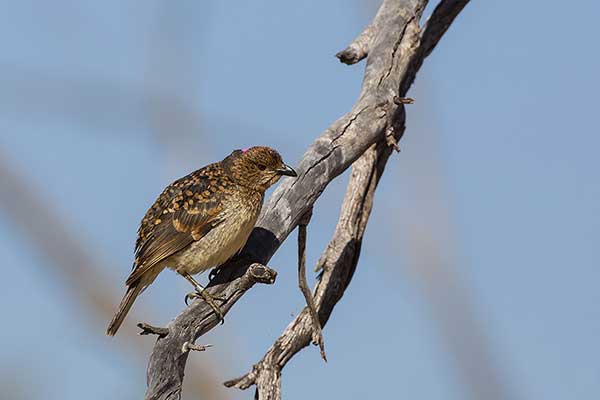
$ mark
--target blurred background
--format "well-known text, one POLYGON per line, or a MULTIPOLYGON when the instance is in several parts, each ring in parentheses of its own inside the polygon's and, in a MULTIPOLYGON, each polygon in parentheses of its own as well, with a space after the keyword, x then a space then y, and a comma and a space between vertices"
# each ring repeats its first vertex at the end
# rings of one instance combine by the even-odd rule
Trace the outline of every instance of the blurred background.
MULTIPOLYGON (((123 293, 139 221, 150 203, 170 181, 228 154, 233 149, 262 144, 277 148, 293 166, 316 136, 352 106, 359 91, 364 65, 344 66, 334 58, 373 17, 379 2, 346 0, 287 2, 154 1, 50 2, 3 2, 0 24, 0 256, 3 261, 0 288, 0 391, 6 399, 140 399, 144 391, 146 361, 155 338, 136 336, 138 320, 162 326, 181 311, 188 283, 167 271, 139 299, 115 339, 104 336, 105 327, 123 293)), ((407 128, 399 154, 392 157, 378 191, 356 276, 324 331, 329 363, 322 363, 315 347, 303 350, 283 371, 283 394, 286 399, 322 398, 493 399, 586 399, 600 396, 600 260, 599 249, 600 205, 598 103, 600 60, 597 43, 600 6, 596 1, 558 2, 512 0, 500 2, 474 1, 466 7, 424 65, 409 95, 417 101, 407 108, 407 128)), ((275 285, 255 287, 227 316, 226 323, 198 341, 216 345, 209 351, 190 355, 183 399, 250 399, 254 392, 223 388, 221 382, 247 372, 304 304, 296 279, 296 233, 292 234, 270 264, 280 272, 275 285)), ((348 174, 334 181, 318 201, 308 233, 308 263, 314 265, 333 232, 348 174)))

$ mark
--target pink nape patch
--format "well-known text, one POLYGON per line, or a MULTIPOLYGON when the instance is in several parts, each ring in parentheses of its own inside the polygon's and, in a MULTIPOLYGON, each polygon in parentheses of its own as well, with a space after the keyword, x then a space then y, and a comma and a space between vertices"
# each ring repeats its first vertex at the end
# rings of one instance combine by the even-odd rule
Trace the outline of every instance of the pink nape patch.
POLYGON ((245 148, 241 150, 243 153, 246 153, 249 149, 250 148, 245 148))

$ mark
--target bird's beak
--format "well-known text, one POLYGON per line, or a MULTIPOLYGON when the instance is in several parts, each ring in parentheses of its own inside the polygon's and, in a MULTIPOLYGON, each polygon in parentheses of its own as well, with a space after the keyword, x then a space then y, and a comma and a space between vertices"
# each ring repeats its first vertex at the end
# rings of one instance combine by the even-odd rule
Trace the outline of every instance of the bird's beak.
POLYGON ((282 175, 288 176, 297 177, 297 173, 296 172, 293 168, 288 165, 284 164, 284 167, 276 170, 277 174, 282 175))

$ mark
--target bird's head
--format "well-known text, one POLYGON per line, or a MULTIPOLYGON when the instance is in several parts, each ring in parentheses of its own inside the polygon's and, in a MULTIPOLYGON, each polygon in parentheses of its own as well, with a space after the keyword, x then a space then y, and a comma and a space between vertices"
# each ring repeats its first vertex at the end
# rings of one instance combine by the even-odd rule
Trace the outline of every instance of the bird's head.
POLYGON ((284 163, 280 154, 275 150, 271 148, 263 146, 257 146, 246 149, 233 151, 224 161, 225 169, 234 181, 241 185, 263 192, 278 181, 282 175, 296 177, 297 175, 293 168, 284 163))

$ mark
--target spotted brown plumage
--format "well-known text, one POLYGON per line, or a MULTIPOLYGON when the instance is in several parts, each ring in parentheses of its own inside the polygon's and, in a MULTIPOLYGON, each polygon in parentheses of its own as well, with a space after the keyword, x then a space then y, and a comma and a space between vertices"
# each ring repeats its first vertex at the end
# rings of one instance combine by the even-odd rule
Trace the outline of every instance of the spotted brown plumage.
MULTIPOLYGON (((222 264, 238 252, 245 243, 260 213, 265 191, 283 175, 296 176, 295 172, 283 162, 281 156, 273 149, 260 146, 244 150, 236 150, 223 160, 200 169, 174 182, 165 189, 146 213, 138 230, 133 269, 126 281, 127 291, 107 330, 107 335, 114 335, 138 295, 153 282, 157 275, 166 267, 173 269, 183 276, 200 290, 192 275, 222 264)), ((215 308, 206 294, 200 293, 215 308)))
POLYGON ((132 273, 125 283, 129 285, 136 281, 141 275, 161 261, 202 237, 221 222, 219 216, 223 207, 223 199, 235 186, 229 177, 224 174, 221 167, 217 164, 212 164, 204 168, 193 172, 187 176, 176 181, 166 188, 146 214, 140 226, 136 243, 136 256, 132 273))

